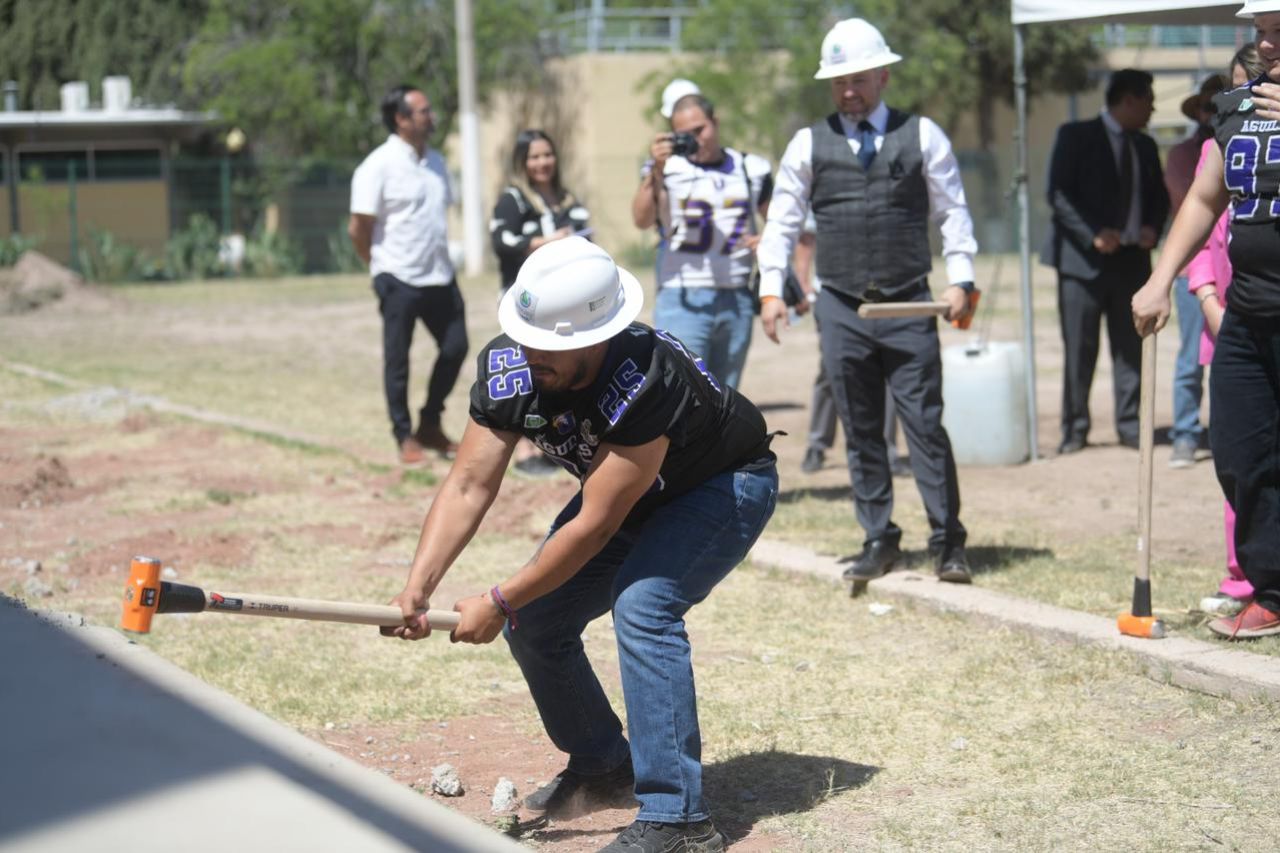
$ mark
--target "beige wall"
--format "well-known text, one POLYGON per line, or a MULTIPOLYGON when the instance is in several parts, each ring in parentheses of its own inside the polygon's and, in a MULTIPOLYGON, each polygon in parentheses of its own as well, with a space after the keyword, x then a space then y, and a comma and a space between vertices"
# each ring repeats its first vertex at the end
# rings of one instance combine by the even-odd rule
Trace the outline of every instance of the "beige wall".
MULTIPOLYGON (((652 134, 660 127, 652 92, 668 80, 680 57, 665 53, 580 54, 555 63, 560 91, 533 98, 513 96, 497 99, 482 121, 485 221, 503 185, 515 132, 524 127, 541 127, 551 133, 562 153, 562 171, 566 184, 590 206, 598 243, 619 256, 638 244, 652 244, 653 237, 632 227, 629 205, 652 134)), ((1097 90, 1075 96, 1075 118, 1094 117, 1102 107, 1106 68, 1137 67, 1158 72, 1156 86, 1157 110, 1152 122, 1152 131, 1167 144, 1183 137, 1187 126, 1178 109, 1183 98, 1197 90, 1202 74, 1224 69, 1234 50, 1218 47, 1201 53, 1194 49, 1129 48, 1110 51, 1104 60, 1097 90)), ((966 171, 965 180, 971 204, 994 215, 1009 205, 1005 198, 1014 168, 1013 137, 1016 121, 1012 107, 1001 101, 995 115, 994 171, 966 171)), ((1049 156, 1058 125, 1072 117, 1072 98, 1044 94, 1033 101, 1029 118, 1029 177, 1035 223, 1044 222, 1043 194, 1049 156)), ((953 145, 961 153, 979 148, 978 130, 973 116, 966 116, 952 130, 953 145)), ((979 242, 993 248, 1012 238, 1003 221, 990 221, 980 227, 979 242)), ((451 222, 451 233, 460 238, 460 222, 451 222)), ((449 161, 456 170, 460 158, 450 155, 449 161)))
MULTIPOLYGON (((89 182, 76 184, 77 220, 81 245, 89 238, 89 228, 98 227, 109 231, 123 243, 143 249, 157 257, 162 255, 169 235, 169 210, 167 189, 164 180, 89 182)), ((70 237, 69 192, 66 184, 27 184, 19 184, 18 193, 19 218, 24 234, 39 238, 39 251, 62 263, 70 263, 70 237)))

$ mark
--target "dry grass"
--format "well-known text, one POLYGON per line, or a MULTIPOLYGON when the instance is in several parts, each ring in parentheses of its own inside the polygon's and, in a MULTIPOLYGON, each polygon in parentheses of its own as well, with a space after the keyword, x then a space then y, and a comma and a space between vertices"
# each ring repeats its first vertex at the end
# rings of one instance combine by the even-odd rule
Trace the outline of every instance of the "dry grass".
MULTIPOLYGON (((788 850, 1271 849, 1261 829, 1274 811, 1270 764, 1280 733, 1275 706, 1219 700, 1151 682, 1123 655, 1039 640, 900 602, 879 618, 833 584, 745 566, 733 573, 689 619, 695 649, 709 794, 722 824, 769 831, 788 850)), ((0 321, 5 357, 222 411, 276 420, 373 459, 387 454, 378 384, 376 318, 362 283, 334 279, 261 286, 214 284, 120 290, 128 310, 101 316, 61 312, 0 321), (293 314, 305 329, 272 329, 293 314), (222 330, 211 340, 194 334, 200 326, 222 330), (154 337, 136 340, 139 327, 158 329, 154 337), (333 322, 317 334, 317 315, 333 322)), ((219 482, 194 482, 169 457, 157 458, 144 477, 114 480, 96 499, 143 530, 162 528, 168 518, 200 518, 184 535, 252 542, 245 560, 181 565, 179 580, 264 591, 302 589, 311 597, 379 601, 400 589, 428 486, 386 470, 226 430, 207 429, 204 433, 221 466, 219 482), (345 538, 316 536, 325 527, 355 526, 345 538)), ((522 680, 501 643, 479 648, 384 641, 371 629, 205 615, 167 618, 144 643, 200 676, 291 725, 310 730, 329 722, 404 724, 469 714, 479 702, 525 695, 522 680)), ((1127 560, 1118 541, 1050 541, 1046 532, 1012 522, 975 538, 988 569, 978 583, 1109 616, 1128 603, 1127 560)), ((67 390, 0 371, 0 430, 45 430, 33 451, 58 452, 71 464, 92 455, 148 452, 191 425, 161 417, 139 432, 83 431, 83 415, 49 408, 67 390)), ((861 539, 844 496, 791 490, 768 533, 830 553, 852 553, 861 539)), ((442 589, 437 605, 491 581, 492 567, 513 565, 529 554, 530 538, 484 531, 442 589)), ((104 571, 40 604, 114 622, 120 575, 104 571)), ((1203 569, 1161 565, 1160 588, 1203 592, 1203 569)), ((587 645, 605 673, 616 666, 607 618, 591 626, 587 645)), ((918 501, 903 499, 900 525, 920 530, 918 501)), ((23 532, 0 528, 0 550, 20 550, 23 532)), ((464 417, 463 384, 450 403, 451 424, 464 417)), ((539 507, 527 527, 543 526, 556 508, 539 507)), ((538 725, 527 705, 512 704, 531 731, 538 725)), ((469 287, 473 306, 489 294, 487 282, 469 287)))

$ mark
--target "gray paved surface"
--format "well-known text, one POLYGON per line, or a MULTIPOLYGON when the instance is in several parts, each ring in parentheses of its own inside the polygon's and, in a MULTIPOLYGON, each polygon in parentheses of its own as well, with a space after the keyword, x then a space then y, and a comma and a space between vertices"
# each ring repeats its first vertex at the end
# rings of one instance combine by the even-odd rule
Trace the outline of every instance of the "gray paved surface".
POLYGON ((80 617, 34 613, 0 594, 0 851, 256 851, 518 851, 524 848, 264 716, 110 629, 84 626, 80 617))

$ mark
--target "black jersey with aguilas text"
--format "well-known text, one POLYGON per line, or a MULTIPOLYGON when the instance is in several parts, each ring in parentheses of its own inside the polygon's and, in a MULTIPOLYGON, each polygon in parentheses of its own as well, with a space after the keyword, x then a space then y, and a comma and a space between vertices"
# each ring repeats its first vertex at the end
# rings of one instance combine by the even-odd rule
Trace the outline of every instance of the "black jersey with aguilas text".
POLYGON ((658 477, 625 520, 627 524, 637 523, 655 509, 713 476, 771 456, 764 418, 749 400, 713 378, 698 359, 675 337, 637 322, 611 339, 600 373, 589 388, 557 394, 541 392, 535 386, 521 346, 503 334, 491 341, 478 356, 477 379, 471 390, 470 417, 484 427, 523 434, 561 466, 583 480, 601 443, 636 447, 664 435, 671 441, 658 477))
POLYGON ((1229 299, 1229 310, 1245 316, 1280 317, 1280 122, 1256 117, 1250 87, 1266 80, 1264 76, 1242 87, 1214 96, 1213 102, 1217 111, 1214 120, 1215 137, 1224 157, 1224 180, 1231 197, 1231 213, 1228 250, 1233 269, 1233 278, 1229 299))

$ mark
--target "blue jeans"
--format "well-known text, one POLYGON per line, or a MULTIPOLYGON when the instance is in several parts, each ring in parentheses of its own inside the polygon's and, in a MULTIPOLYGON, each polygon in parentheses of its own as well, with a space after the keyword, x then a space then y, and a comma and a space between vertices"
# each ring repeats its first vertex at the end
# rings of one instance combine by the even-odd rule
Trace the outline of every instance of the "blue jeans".
MULTIPOLYGON (((777 469, 772 462, 760 468, 722 473, 656 510, 638 529, 620 531, 565 584, 518 610, 519 629, 503 632, 524 675, 547 732, 556 747, 569 754, 569 768, 584 774, 601 774, 617 768, 630 753, 635 773, 635 794, 640 803, 638 819, 661 822, 692 822, 708 817, 702 794, 701 742, 685 613, 742 561, 771 516, 777 499, 777 469), (581 635, 587 624, 612 609, 630 745, 584 651, 581 635)), ((553 525, 552 532, 578 514, 581 494, 568 503, 553 525)))
POLYGON ((654 314, 654 326, 671 333, 702 359, 709 372, 723 383, 735 388, 739 386, 752 334, 754 319, 754 299, 746 287, 729 289, 708 287, 659 287, 654 314))
POLYGON ((1199 362, 1200 339, 1205 323, 1196 296, 1189 291, 1187 277, 1180 276, 1175 279, 1174 290, 1180 341, 1173 377, 1173 404, 1174 420, 1170 435, 1171 441, 1190 440, 1198 445, 1203 429, 1200 420, 1200 413, 1203 390, 1203 367, 1199 362))

